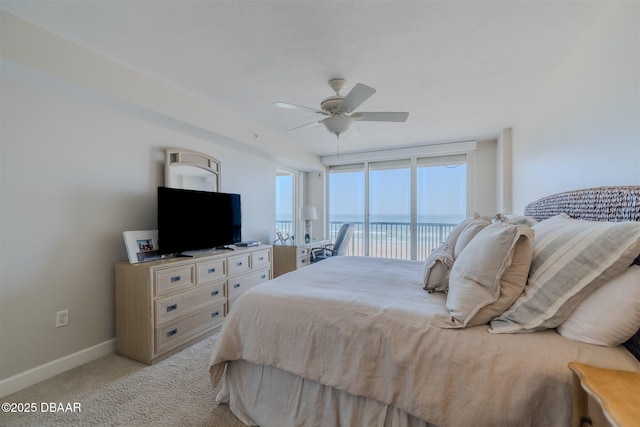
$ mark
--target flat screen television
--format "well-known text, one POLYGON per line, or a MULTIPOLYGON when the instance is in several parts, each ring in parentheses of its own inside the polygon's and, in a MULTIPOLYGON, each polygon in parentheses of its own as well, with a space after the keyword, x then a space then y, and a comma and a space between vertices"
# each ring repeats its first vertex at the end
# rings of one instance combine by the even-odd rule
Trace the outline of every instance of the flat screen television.
POLYGON ((241 238, 241 200, 239 194, 234 194, 158 187, 158 241, 160 254, 181 254, 188 251, 196 251, 216 248, 240 242, 241 238))

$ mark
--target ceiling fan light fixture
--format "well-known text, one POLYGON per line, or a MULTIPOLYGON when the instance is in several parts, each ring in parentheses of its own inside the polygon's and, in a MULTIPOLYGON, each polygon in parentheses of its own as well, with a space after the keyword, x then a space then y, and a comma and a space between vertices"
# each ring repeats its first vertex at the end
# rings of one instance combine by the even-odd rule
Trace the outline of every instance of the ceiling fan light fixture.
POLYGON ((297 105, 279 101, 273 104, 279 107, 310 112, 329 117, 302 125, 289 130, 289 131, 321 123, 323 123, 328 131, 334 134, 338 137, 349 130, 353 121, 400 122, 405 122, 409 114, 408 112, 356 112, 360 105, 372 96, 376 91, 375 89, 358 82, 346 96, 340 95, 340 91, 346 86, 346 80, 339 78, 335 78, 328 82, 330 87, 335 91, 335 95, 330 96, 324 99, 320 105, 321 110, 297 105))
POLYGON ((346 116, 332 116, 322 121, 328 131, 338 136, 346 132, 350 127, 353 121, 352 117, 346 116))

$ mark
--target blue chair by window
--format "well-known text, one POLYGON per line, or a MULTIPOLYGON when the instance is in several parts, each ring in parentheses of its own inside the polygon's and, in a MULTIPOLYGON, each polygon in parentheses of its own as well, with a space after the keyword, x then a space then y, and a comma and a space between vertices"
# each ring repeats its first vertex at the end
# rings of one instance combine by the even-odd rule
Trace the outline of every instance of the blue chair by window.
POLYGON ((351 224, 343 224, 338 231, 335 242, 324 246, 325 247, 313 249, 311 253, 311 261, 312 263, 320 261, 333 256, 338 256, 345 255, 354 233, 355 229, 355 225, 351 224))

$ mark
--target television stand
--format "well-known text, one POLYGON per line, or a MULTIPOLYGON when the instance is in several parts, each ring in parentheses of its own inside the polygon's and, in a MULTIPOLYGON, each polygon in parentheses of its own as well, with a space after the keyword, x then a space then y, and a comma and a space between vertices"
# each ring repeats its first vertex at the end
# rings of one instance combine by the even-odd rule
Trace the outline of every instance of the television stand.
POLYGON ((133 264, 123 262, 116 264, 115 278, 116 326, 116 341, 118 353, 143 363, 152 364, 181 350, 218 330, 223 324, 225 317, 237 299, 247 290, 272 278, 272 246, 263 245, 255 248, 236 248, 235 252, 221 251, 196 254, 191 258, 172 258, 133 264))

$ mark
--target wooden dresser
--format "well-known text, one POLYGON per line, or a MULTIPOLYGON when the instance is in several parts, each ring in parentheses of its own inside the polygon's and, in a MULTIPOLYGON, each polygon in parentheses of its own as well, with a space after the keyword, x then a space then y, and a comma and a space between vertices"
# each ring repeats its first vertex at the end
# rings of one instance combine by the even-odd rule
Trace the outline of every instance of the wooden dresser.
POLYGON ((139 264, 116 263, 116 336, 118 353, 147 364, 152 364, 178 351, 211 334, 221 326, 234 301, 246 290, 272 278, 272 248, 268 245, 241 248, 231 251, 227 250, 213 251, 190 258, 171 258, 139 264))

